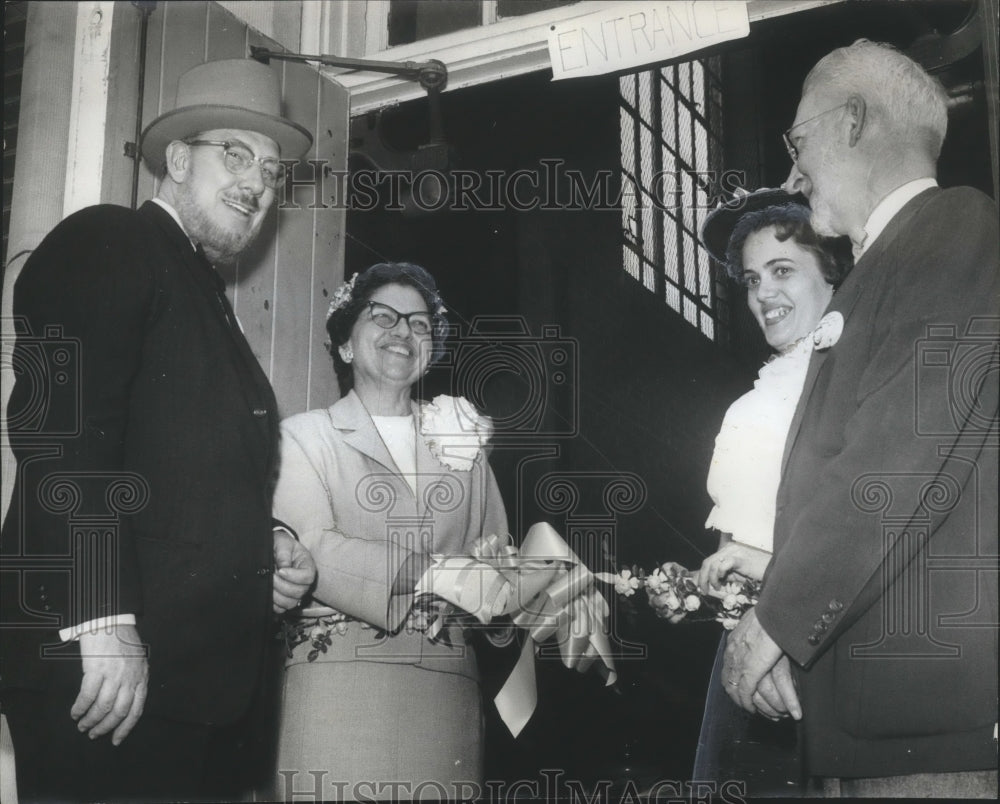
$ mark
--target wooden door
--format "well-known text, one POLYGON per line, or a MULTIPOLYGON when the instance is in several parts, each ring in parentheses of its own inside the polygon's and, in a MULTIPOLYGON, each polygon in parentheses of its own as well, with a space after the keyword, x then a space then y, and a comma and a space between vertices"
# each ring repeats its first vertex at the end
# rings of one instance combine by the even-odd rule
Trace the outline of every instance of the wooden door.
MULTIPOLYGON (((329 406, 338 396, 332 364, 325 347, 325 315, 330 294, 343 280, 343 237, 346 215, 345 205, 322 204, 322 177, 317 177, 317 185, 297 185, 289 197, 280 191, 258 243, 242 257, 228 283, 230 296, 252 349, 274 385, 282 417, 311 408, 329 406)), ((251 44, 281 51, 281 45, 264 37, 214 2, 160 2, 149 18, 143 100, 143 127, 164 111, 173 109, 178 77, 193 66, 211 60, 247 57, 251 44)), ((305 64, 275 61, 271 62, 281 81, 285 114, 314 133, 314 145, 293 172, 296 182, 307 182, 315 171, 345 171, 349 120, 349 93, 305 64)), ((140 14, 123 3, 120 14, 116 10, 113 36, 102 201, 126 205, 130 202, 133 162, 125 154, 125 143, 134 140, 139 62, 140 14)), ((143 163, 139 179, 138 204, 154 196, 158 181, 143 163)))

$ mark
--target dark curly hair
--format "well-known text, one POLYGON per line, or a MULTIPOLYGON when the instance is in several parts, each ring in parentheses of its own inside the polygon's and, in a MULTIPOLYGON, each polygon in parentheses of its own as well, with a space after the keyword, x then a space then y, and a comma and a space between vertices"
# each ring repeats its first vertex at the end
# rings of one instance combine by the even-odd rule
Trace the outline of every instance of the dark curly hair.
POLYGON ((427 270, 417 264, 406 262, 376 263, 356 276, 349 301, 329 315, 326 324, 326 329, 330 339, 330 351, 341 392, 345 393, 353 387, 353 366, 341 359, 338 347, 348 342, 357 319, 366 308, 373 294, 381 287, 392 284, 406 285, 414 288, 420 293, 432 318, 432 345, 431 364, 440 360, 444 352, 444 344, 448 330, 448 322, 445 313, 445 306, 434 279, 427 270))
POLYGON ((726 253, 726 271, 731 278, 741 283, 745 269, 743 262, 743 248, 748 237, 755 232, 771 227, 775 228, 775 237, 783 242, 791 238, 795 243, 815 255, 824 279, 835 288, 839 286, 853 265, 850 241, 843 237, 831 238, 818 235, 810 224, 810 210, 801 204, 789 203, 767 207, 745 214, 737 223, 730 237, 726 253))

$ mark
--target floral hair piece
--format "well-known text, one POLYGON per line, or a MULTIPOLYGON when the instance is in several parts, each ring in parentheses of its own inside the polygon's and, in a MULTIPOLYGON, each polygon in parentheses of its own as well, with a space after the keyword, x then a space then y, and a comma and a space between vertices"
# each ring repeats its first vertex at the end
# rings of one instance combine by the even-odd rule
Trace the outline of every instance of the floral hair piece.
POLYGON ((351 300, 358 273, 354 273, 351 278, 343 283, 333 292, 327 312, 326 318, 328 321, 334 313, 348 304, 351 300))

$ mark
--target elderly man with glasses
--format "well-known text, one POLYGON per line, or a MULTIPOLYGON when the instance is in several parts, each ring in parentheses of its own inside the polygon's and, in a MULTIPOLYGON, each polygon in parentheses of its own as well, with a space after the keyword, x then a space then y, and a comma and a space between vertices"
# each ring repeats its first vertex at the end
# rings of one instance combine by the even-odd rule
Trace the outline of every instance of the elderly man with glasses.
POLYGON ((84 209, 61 222, 34 251, 15 284, 14 312, 24 322, 14 350, 14 366, 26 366, 63 345, 64 390, 39 386, 39 372, 21 371, 9 407, 10 437, 19 464, 11 509, 2 529, 4 555, 29 556, 3 578, 3 709, 12 729, 21 801, 233 799, 252 778, 247 720, 264 691, 274 613, 295 607, 315 577, 314 560, 290 533, 271 520, 271 492, 276 467, 278 416, 273 390, 243 335, 215 266, 231 263, 256 239, 283 175, 280 158, 299 158, 311 144, 311 134, 281 115, 278 79, 269 67, 245 59, 200 64, 179 79, 177 107, 154 120, 143 133, 141 154, 162 173, 158 196, 135 211, 107 204, 84 209))
POLYGON ((801 714, 800 742, 807 772, 828 796, 995 798, 997 791, 997 365, 998 229, 996 204, 976 189, 937 187, 936 164, 948 124, 944 90, 918 64, 888 46, 863 40, 823 58, 807 76, 795 121, 784 137, 794 164, 785 189, 808 196, 815 230, 852 238, 857 264, 830 303, 844 320, 843 336, 832 349, 814 353, 786 446, 774 533, 774 555, 757 608, 732 632, 723 673, 730 696, 749 711, 801 714))

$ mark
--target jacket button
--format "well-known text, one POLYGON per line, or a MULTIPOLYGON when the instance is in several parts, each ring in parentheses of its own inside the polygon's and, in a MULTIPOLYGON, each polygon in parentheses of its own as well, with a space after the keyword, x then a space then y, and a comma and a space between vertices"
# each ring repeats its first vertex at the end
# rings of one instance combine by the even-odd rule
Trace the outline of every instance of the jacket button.
POLYGON ((43 594, 42 593, 39 597, 40 601, 45 602, 48 600, 47 595, 43 594))
POLYGON ((43 585, 39 585, 38 590, 40 593, 44 593, 47 591, 45 586, 43 585))
POLYGON ((844 604, 838 600, 834 599, 829 603, 828 608, 831 611, 835 612, 839 612, 844 609, 844 604))
POLYGON ((271 574, 270 568, 266 567, 260 567, 257 571, 258 575, 263 577, 271 574))
POLYGON ((808 643, 813 646, 819 645, 820 641, 820 637, 815 634, 811 634, 807 639, 808 643))
POLYGON ((254 408, 252 412, 253 416, 259 418, 264 418, 267 414, 267 408, 254 408))
POLYGON ((826 612, 821 615, 821 619, 823 622, 828 624, 833 622, 836 618, 835 614, 830 612, 826 612))
POLYGON ((43 610, 46 611, 50 611, 51 609, 51 607, 46 603, 47 604, 43 605, 43 610))

